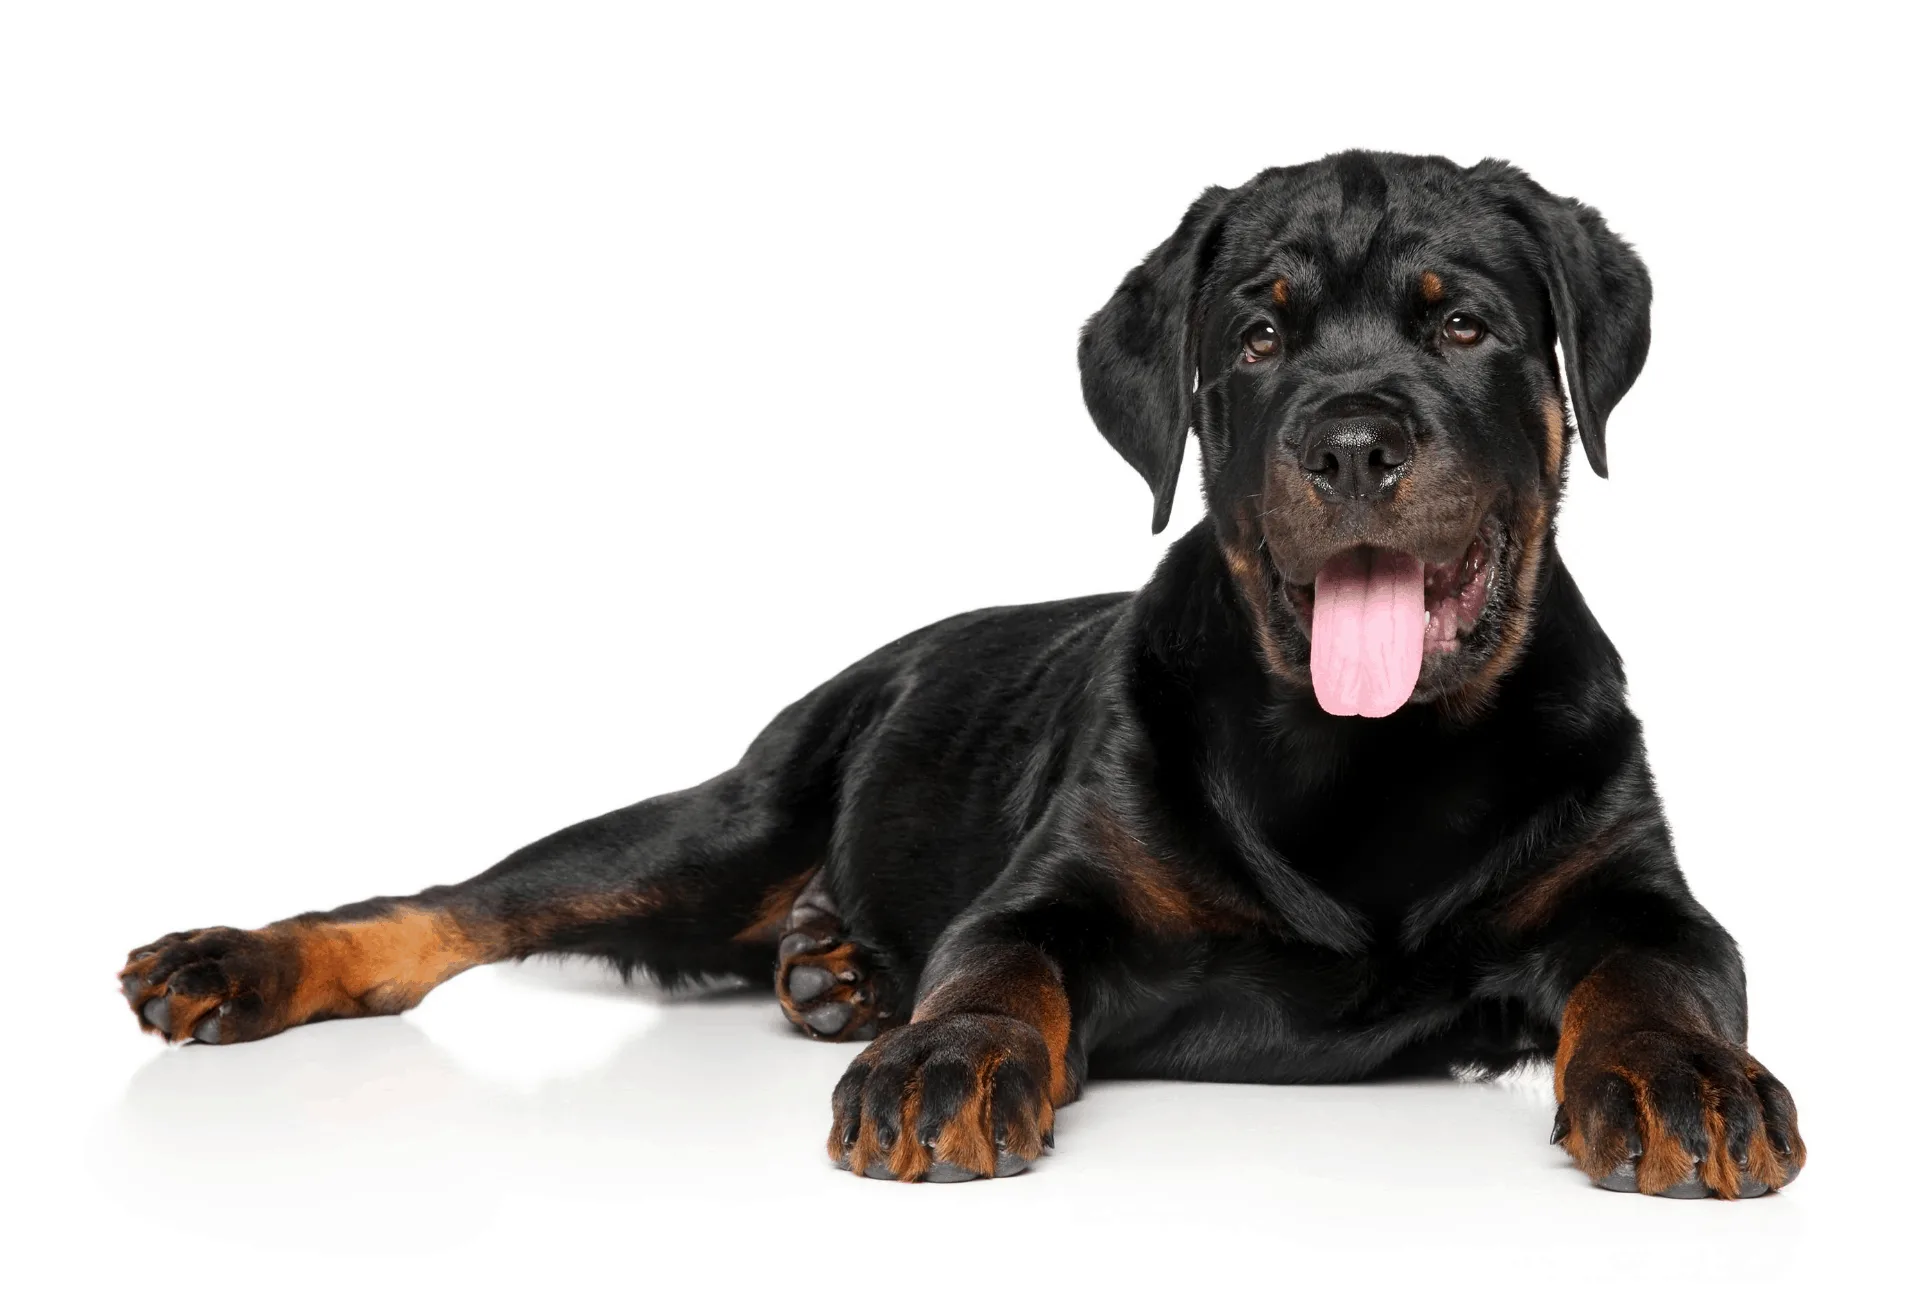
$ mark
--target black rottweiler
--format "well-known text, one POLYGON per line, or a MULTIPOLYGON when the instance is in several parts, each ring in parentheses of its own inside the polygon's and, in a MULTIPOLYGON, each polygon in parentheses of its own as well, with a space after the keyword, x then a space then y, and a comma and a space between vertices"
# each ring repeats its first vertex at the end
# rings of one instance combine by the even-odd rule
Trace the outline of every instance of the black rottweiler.
POLYGON ((1551 195, 1510 164, 1350 152, 1206 192, 1084 328, 1082 385, 1095 424, 1154 490, 1156 532, 1166 523, 1189 428, 1201 446, 1208 519, 1176 541, 1142 591, 963 614, 887 645, 780 713, 730 772, 558 832, 465 883, 242 929, 177 932, 132 953, 121 983, 141 1023, 175 1041, 238 1043, 325 1018, 399 1013, 469 966, 543 952, 597 955, 670 982, 728 975, 773 982, 787 1018, 818 1039, 877 1035, 835 1089, 828 1154, 869 1178, 940 1181, 1018 1172, 1051 1145, 1054 1112, 1092 1076, 1312 1083, 1554 1058, 1558 1143, 1601 1186, 1676 1196, 1746 1197, 1786 1185, 1807 1157, 1789 1092, 1747 1052, 1744 977, 1736 946, 1683 883, 1614 650, 1555 551, 1553 518, 1567 475, 1568 403, 1589 463, 1605 474, 1604 423, 1641 368, 1650 340, 1646 269, 1591 208, 1551 195))

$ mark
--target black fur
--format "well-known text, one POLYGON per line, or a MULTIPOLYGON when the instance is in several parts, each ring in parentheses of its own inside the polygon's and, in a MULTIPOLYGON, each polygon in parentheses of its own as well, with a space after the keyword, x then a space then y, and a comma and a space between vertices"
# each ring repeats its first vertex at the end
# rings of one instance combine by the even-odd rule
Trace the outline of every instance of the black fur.
MULTIPOLYGON (((1735 944, 1690 895, 1676 863, 1616 654, 1553 547, 1568 436, 1555 341, 1588 460, 1605 474, 1604 426, 1647 354, 1650 287, 1642 263, 1590 208, 1547 194, 1511 165, 1352 152, 1207 192, 1086 326, 1079 349, 1086 400, 1097 426, 1153 489, 1155 531, 1165 525, 1189 428, 1201 442, 1209 518, 1175 542, 1140 592, 963 614, 877 651, 780 714, 729 773, 559 832, 464 885, 372 905, 346 919, 423 909, 471 940, 474 961, 550 950, 593 954, 667 978, 772 974, 807 893, 807 952, 844 944, 835 979, 809 974, 804 993, 845 986, 883 1030, 838 1090, 831 1152, 855 1171, 908 1179, 1012 1172, 1050 1142, 1051 1112, 1093 1075, 1284 1082, 1331 1081, 1558 1056, 1564 1142, 1598 1182, 1661 1138, 1662 1113, 1700 1163, 1691 1183, 1643 1171, 1644 1191, 1695 1185, 1725 1196, 1782 1184, 1805 1159, 1785 1093, 1745 1055, 1744 981, 1735 944), (1484 612, 1451 652, 1431 653, 1412 702, 1382 720, 1329 716, 1306 686, 1313 574, 1351 546, 1397 547, 1437 565, 1481 544, 1490 567, 1484 612), (1352 409, 1402 423, 1413 458, 1379 500, 1337 500, 1301 449, 1316 421, 1352 409), (1653 1111, 1634 1110, 1637 1060, 1675 1069, 1653 1111), (1773 1144, 1731 1151, 1741 1179, 1716 1171, 1712 1134, 1773 1144), (1460 312, 1486 328, 1479 343, 1455 341, 1460 312)), ((159 991, 136 961, 128 987, 139 1008, 159 991)), ((325 914, 257 932, 309 934, 325 914)))

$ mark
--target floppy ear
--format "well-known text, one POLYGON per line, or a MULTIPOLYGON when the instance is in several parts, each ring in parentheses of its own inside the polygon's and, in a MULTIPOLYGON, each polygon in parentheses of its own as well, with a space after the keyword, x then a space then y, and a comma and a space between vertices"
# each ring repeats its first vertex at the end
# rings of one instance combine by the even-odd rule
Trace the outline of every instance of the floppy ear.
POLYGON ((1552 314, 1565 363, 1567 384, 1578 432, 1593 470, 1606 478, 1605 426, 1610 413, 1638 377, 1649 349, 1651 286, 1646 267, 1627 242, 1609 230, 1598 212, 1575 200, 1553 196, 1518 170, 1504 164, 1493 164, 1507 181, 1518 185, 1516 214, 1542 244, 1552 314))
POLYGON ((1229 190, 1213 186, 1192 205, 1174 233, 1124 279, 1111 299, 1088 321, 1081 334, 1079 356, 1083 397, 1098 429, 1154 490, 1153 532, 1161 532, 1168 521, 1191 419, 1191 401, 1196 359, 1193 338, 1197 291, 1204 276, 1229 190))

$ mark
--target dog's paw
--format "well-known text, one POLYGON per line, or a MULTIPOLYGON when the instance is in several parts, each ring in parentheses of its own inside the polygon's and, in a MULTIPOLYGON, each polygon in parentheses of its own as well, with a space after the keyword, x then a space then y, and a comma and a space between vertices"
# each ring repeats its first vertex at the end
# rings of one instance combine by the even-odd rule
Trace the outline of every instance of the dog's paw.
POLYGON ((287 1027, 285 1007, 299 979, 300 961, 297 943, 268 931, 245 931, 222 927, 173 933, 131 952, 118 977, 122 991, 143 1030, 155 1032, 173 1042, 234 1043, 268 1036, 287 1027))
POLYGON ((788 1019, 809 1036, 827 1041, 846 1041, 872 1034, 882 1018, 869 958, 859 944, 836 935, 819 935, 796 931, 785 936, 780 944, 776 986, 781 1007, 788 1019))
POLYGON ((1568 1064, 1553 1137, 1596 1184, 1607 1189, 1683 1198, 1758 1196, 1785 1186, 1796 1177, 1807 1159, 1793 1101, 1786 1088, 1739 1046, 1702 1036, 1651 1029, 1582 1043, 1568 1064))
POLYGON ((1049 1072, 1047 1046, 1039 1031, 1024 1022, 997 1015, 955 1014, 907 1024, 882 1034, 853 1061, 835 1090, 828 1154, 840 1167, 871 1178, 942 1182, 1006 1176, 1022 1172, 1052 1144, 1053 1108, 1046 1091, 1049 1072))

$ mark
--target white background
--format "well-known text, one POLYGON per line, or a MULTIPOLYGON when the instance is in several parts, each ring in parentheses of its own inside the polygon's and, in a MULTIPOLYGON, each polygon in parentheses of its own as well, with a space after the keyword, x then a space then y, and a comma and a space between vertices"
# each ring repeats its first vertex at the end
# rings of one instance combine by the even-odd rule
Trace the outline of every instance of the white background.
MULTIPOLYGON (((1290 6, 841 8, 296 5, 66 5, 9 6, 0 29, 0 462, 7 1047, 4 1269, 63 1295, 106 1285, 372 1294, 620 1287, 637 1294, 1003 1292, 1069 1285, 1381 1294, 1397 1289, 1794 1291, 1887 1260, 1895 1197, 1911 1197, 1912 709, 1912 157, 1909 46, 1842 4, 1809 6, 1794 25, 1659 6, 1290 6), (241 924, 467 876, 549 829, 723 769, 778 707, 886 639, 959 609, 1138 586, 1158 557, 1147 490, 1093 432, 1078 400, 1074 332, 1203 187, 1352 145, 1516 160, 1550 188, 1592 201, 1644 252, 1657 284, 1653 358, 1611 423, 1612 482, 1577 470, 1561 536, 1573 570, 1622 651, 1694 889, 1743 942, 1755 1049, 1798 1094, 1813 1161, 1786 1196, 1724 1206, 1593 1192, 1552 1147, 1542 1082, 1298 1089, 1098 1084, 1060 1119, 1060 1152, 1022 1179, 946 1189, 860 1183, 823 1160, 828 1091, 851 1052, 790 1035, 767 997, 668 1002, 571 966, 473 972, 403 1019, 319 1026, 245 1048, 168 1050, 137 1034, 110 977, 128 948, 178 926, 241 924)), ((1199 517, 1190 465, 1173 529, 1199 517)))

